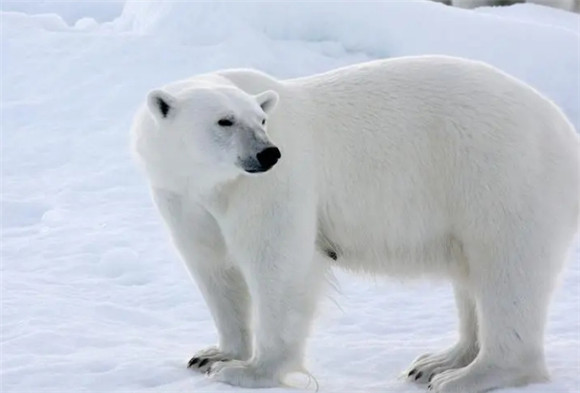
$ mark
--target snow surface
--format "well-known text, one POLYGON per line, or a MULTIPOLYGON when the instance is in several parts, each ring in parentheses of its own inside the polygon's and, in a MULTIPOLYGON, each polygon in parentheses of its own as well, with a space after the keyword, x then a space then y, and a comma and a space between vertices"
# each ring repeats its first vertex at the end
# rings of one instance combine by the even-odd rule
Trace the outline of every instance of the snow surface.
POLYGON ((85 18, 91 18, 100 22, 111 21, 119 15, 123 8, 125 0, 32 0, 3 0, 0 4, 0 10, 7 11, 16 11, 25 13, 38 15, 45 14, 57 14, 68 23, 73 24, 80 19, 85 18))
MULTIPOLYGON (((232 392, 241 390, 209 381, 184 367, 191 354, 216 341, 215 329, 202 298, 172 248, 150 200, 144 178, 135 170, 128 153, 128 133, 131 117, 148 90, 178 78, 226 67, 255 67, 282 78, 310 74, 369 59, 413 54, 440 53, 485 60, 528 82, 560 105, 578 128, 580 124, 579 15, 532 5, 468 11, 429 2, 321 3, 206 3, 151 1, 128 1, 121 10, 120 2, 9 2, 2 3, 2 85, 1 296, 0 391, 8 392, 232 392)), ((407 384, 396 377, 417 355, 451 345, 456 337, 454 304, 448 284, 358 278, 339 272, 340 292, 331 296, 341 307, 326 301, 310 341, 307 362, 323 392, 423 392, 424 387, 407 384)), ((571 393, 580 391, 580 265, 576 246, 552 305, 545 347, 554 382, 505 392, 571 393)), ((281 388, 271 392, 293 391, 281 388)))

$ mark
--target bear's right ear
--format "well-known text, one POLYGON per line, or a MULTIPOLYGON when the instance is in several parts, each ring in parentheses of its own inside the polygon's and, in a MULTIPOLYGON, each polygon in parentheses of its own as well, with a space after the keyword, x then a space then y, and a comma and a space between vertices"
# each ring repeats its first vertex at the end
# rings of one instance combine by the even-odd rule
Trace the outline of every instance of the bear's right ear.
POLYGON ((266 113, 270 113, 276 106, 279 100, 279 94, 272 90, 267 90, 255 96, 256 100, 262 109, 266 113))
POLYGON ((157 89, 150 92, 147 97, 147 104, 150 112, 157 118, 161 119, 165 119, 173 115, 176 108, 176 104, 177 100, 173 96, 166 92, 162 90, 157 89))

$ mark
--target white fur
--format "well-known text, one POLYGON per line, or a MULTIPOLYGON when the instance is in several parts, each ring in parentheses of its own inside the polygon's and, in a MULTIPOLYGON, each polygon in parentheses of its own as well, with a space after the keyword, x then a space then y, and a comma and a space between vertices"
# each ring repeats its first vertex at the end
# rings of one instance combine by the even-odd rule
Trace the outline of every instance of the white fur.
POLYGON ((356 271, 412 277, 432 275, 448 277, 455 287, 460 321, 460 339, 456 346, 440 354, 422 356, 411 366, 409 380, 430 381, 433 391, 443 393, 471 393, 547 380, 543 341, 549 298, 579 222, 579 139, 570 123, 555 105, 528 86, 487 65, 478 62, 439 56, 424 56, 369 62, 306 78, 281 81, 251 70, 231 70, 201 76, 167 85, 161 91, 175 108, 164 118, 150 105, 139 110, 132 130, 134 151, 147 172, 155 201, 182 256, 205 297, 219 330, 219 345, 198 355, 216 380, 247 387, 276 386, 288 371, 301 370, 306 338, 331 251, 337 254, 337 265, 356 271), (272 169, 258 176, 244 173, 235 157, 255 154, 252 146, 235 138, 238 132, 249 132, 263 143, 279 146, 283 156, 272 169), (227 134, 214 124, 226 112, 235 116, 239 129, 227 134))

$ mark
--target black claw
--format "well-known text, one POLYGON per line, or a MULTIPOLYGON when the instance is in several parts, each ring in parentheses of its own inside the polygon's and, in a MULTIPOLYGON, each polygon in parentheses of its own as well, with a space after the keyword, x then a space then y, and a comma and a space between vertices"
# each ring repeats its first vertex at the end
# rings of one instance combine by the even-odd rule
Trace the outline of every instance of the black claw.
POLYGON ((209 361, 210 360, 206 358, 204 359, 199 363, 198 367, 200 368, 207 364, 209 361))
POLYGON ((199 358, 197 357, 193 357, 188 363, 188 367, 191 367, 196 364, 199 360, 199 358))
POLYGON ((409 377, 413 376, 416 372, 416 369, 412 369, 414 370, 411 370, 408 374, 409 377))
POLYGON ((434 377, 436 374, 432 373, 434 374, 431 374, 428 381, 431 382, 434 377))
POLYGON ((429 389, 427 390, 432 390, 432 386, 430 383, 427 388, 429 389))
POLYGON ((423 372, 420 372, 416 374, 415 379, 416 380, 418 380, 423 374, 423 372))

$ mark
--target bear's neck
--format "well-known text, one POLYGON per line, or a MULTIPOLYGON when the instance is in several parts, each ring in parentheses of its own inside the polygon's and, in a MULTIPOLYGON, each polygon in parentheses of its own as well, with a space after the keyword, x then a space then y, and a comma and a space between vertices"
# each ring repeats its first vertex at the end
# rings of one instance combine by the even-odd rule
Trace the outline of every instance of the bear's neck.
POLYGON ((216 182, 215 179, 210 182, 205 177, 192 177, 188 178, 186 189, 183 190, 186 198, 194 201, 205 208, 215 217, 226 215, 230 197, 239 184, 242 180, 238 174, 227 177, 224 176, 223 180, 216 182))

